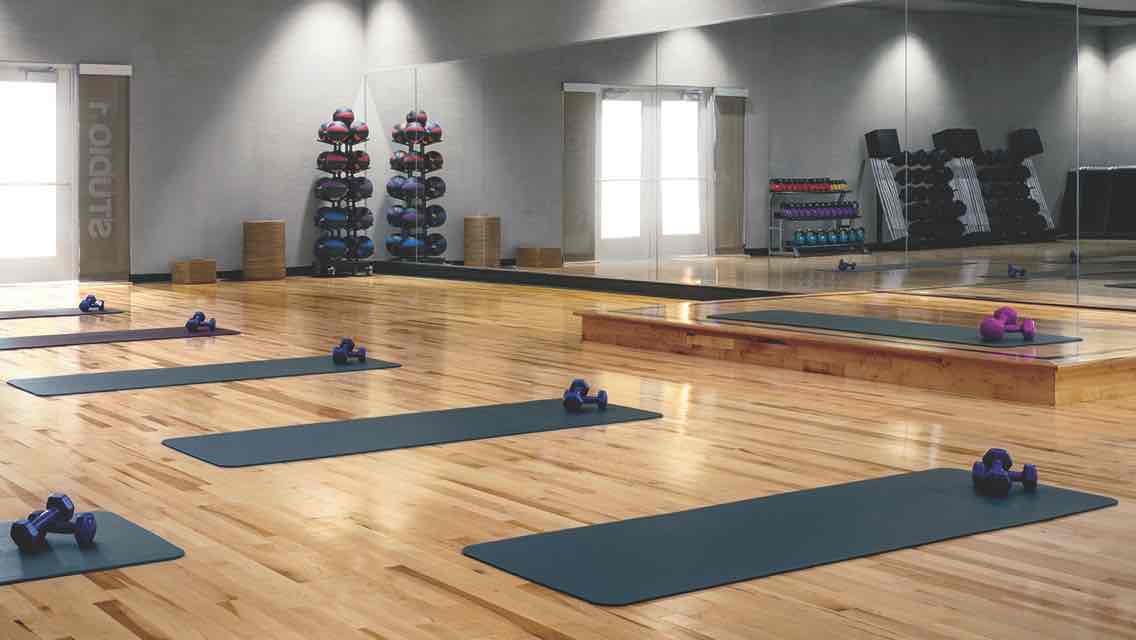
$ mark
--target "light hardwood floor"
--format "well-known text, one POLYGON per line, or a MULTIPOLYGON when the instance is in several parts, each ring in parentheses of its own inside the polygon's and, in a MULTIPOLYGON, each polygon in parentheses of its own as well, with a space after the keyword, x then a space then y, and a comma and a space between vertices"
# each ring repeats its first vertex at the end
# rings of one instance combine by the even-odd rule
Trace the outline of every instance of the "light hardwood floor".
MULTIPOLYGON (((188 555, 178 561, 0 588, 0 638, 422 638, 455 639, 674 638, 683 640, 773 638, 1136 638, 1136 401, 1108 401, 1057 410, 698 358, 580 342, 579 311, 659 304, 662 300, 560 290, 385 277, 188 286, 108 286, 95 289, 131 315, 0 322, 0 336, 179 324, 198 307, 244 333, 239 337, 1 352, 0 376, 21 376, 218 362, 322 353, 341 335, 353 335, 377 357, 403 363, 395 370, 41 399, 6 386, 0 390, 0 465, 3 513, 20 514, 38 506, 49 491, 66 491, 83 507, 115 510, 183 547, 188 555), (1117 497, 1119 508, 821 567, 623 608, 600 609, 525 582, 459 554, 467 543, 652 514, 938 466, 966 468, 986 447, 999 444, 1039 466, 1044 482, 1117 497), (553 397, 576 375, 607 389, 616 402, 664 413, 662 420, 246 469, 214 468, 161 446, 166 437, 553 397)), ((0 309, 70 305, 81 291, 70 287, 0 288, 0 309)))

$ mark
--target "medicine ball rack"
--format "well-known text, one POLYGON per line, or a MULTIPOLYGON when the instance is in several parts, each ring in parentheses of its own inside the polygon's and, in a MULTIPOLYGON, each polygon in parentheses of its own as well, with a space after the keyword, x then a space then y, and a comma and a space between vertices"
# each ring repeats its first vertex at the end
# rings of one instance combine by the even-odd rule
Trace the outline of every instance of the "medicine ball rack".
POLYGON ((373 185, 370 180, 357 174, 370 169, 370 156, 361 147, 369 138, 369 129, 366 123, 355 119, 355 114, 349 107, 335 110, 333 120, 322 125, 317 136, 317 141, 331 146, 331 150, 320 153, 317 159, 317 168, 330 176, 318 180, 315 186, 316 197, 331 204, 318 208, 314 221, 321 233, 314 250, 313 273, 318 277, 370 275, 374 272, 370 260, 375 250, 374 241, 364 233, 375 224, 373 213, 361 203, 373 195, 373 185))
POLYGON ((389 208, 386 215, 387 223, 399 231, 386 235, 384 246, 392 261, 426 262, 441 264, 448 244, 444 235, 430 230, 443 226, 448 218, 445 209, 434 201, 445 195, 446 185, 442 178, 433 174, 441 169, 444 161, 441 153, 435 150, 427 151, 428 147, 442 142, 442 128, 438 123, 430 120, 424 111, 410 110, 405 119, 405 124, 396 124, 391 131, 391 140, 397 145, 405 145, 406 149, 394 151, 390 159, 390 168, 398 173, 387 182, 387 195, 400 203, 389 208))
POLYGON ((778 179, 770 179, 769 211, 773 213, 769 230, 769 252, 771 256, 792 255, 799 258, 802 252, 817 253, 843 253, 853 250, 866 251, 862 228, 854 229, 850 222, 861 218, 859 203, 845 198, 852 192, 845 179, 817 178, 778 179), (821 241, 810 244, 802 240, 803 234, 799 231, 790 237, 786 237, 786 223, 815 222, 819 221, 832 222, 831 226, 827 226, 822 230, 834 233, 833 242, 821 241), (838 196, 835 200, 818 203, 814 206, 803 206, 793 198, 786 196, 838 196))

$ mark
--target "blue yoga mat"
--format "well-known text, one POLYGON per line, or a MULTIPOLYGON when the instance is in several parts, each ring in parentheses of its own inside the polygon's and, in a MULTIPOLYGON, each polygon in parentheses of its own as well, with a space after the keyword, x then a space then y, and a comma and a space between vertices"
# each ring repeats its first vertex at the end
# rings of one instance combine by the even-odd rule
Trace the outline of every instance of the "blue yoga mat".
POLYGON ((220 467, 239 467, 289 462, 524 434, 603 425, 660 418, 660 414, 611 404, 604 410, 590 409, 578 413, 566 411, 561 400, 538 400, 527 402, 395 415, 389 416, 166 439, 163 444, 190 456, 220 467))
POLYGON ((58 317, 89 316, 113 315, 124 313, 124 311, 115 309, 107 308, 102 311, 96 311, 84 312, 75 307, 65 308, 39 309, 17 310, 0 311, 0 320, 41 318, 58 317))
POLYGON ((335 364, 330 355, 233 363, 78 374, 9 380, 8 384, 38 396, 57 396, 199 384, 310 375, 341 373, 396 368, 399 364, 370 359, 361 363, 355 361, 345 364, 335 364))
POLYGON ((915 322, 869 317, 813 313, 784 310, 766 310, 747 312, 709 315, 709 319, 837 331, 860 334, 902 338, 973 346, 1002 348, 1046 345, 1079 342, 1082 338, 1038 333, 1032 341, 1025 341, 1020 334, 1007 334, 1004 340, 997 342, 985 342, 978 333, 977 324, 972 327, 915 322))
POLYGON ((97 532, 94 544, 87 548, 80 548, 72 535, 48 535, 49 548, 34 552, 25 552, 18 549, 8 536, 10 522, 0 523, 3 534, 0 538, 0 585, 93 572, 177 559, 184 556, 184 551, 157 535, 111 512, 96 512, 97 532))
POLYGON ((935 469, 788 493, 686 511, 532 535, 469 546, 462 553, 514 575, 595 604, 619 606, 940 541, 1044 521, 1116 505, 1116 499, 1042 485, 1033 493, 1016 488, 1007 498, 991 498, 974 493, 969 470, 935 469))
POLYGON ((240 335, 240 331, 218 328, 214 331, 191 332, 183 326, 159 328, 72 333, 0 338, 0 351, 26 349, 141 341, 200 338, 240 335))

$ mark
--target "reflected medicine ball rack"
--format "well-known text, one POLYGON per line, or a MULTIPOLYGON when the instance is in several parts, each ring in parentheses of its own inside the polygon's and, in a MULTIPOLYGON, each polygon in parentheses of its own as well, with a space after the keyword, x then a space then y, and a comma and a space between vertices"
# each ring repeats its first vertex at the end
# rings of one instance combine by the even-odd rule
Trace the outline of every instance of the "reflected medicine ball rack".
POLYGON ((316 276, 370 275, 372 271, 370 260, 375 251, 374 241, 364 233, 374 225, 374 213, 360 203, 373 196, 374 186, 370 179, 356 175, 370 168, 371 159, 367 152, 356 147, 366 142, 369 136, 369 126, 364 122, 356 119, 352 108, 341 108, 336 110, 331 121, 320 126, 318 141, 332 146, 331 150, 320 153, 317 159, 317 169, 331 175, 317 180, 314 190, 317 198, 330 204, 317 209, 315 223, 322 233, 316 242, 313 269, 316 276))
POLYGON ((769 210, 774 213, 769 229, 770 236, 769 247, 770 255, 792 255, 797 258, 804 252, 818 252, 837 253, 852 250, 864 250, 865 239, 862 227, 852 227, 851 221, 861 218, 859 202, 844 199, 852 191, 845 179, 821 178, 776 178, 770 180, 769 193, 769 210), (787 237, 786 224, 814 222, 827 221, 820 229, 796 229, 791 237, 787 237), (839 196, 834 200, 807 202, 785 196, 839 196))
POLYGON ((440 233, 432 233, 431 229, 444 226, 448 215, 442 205, 430 203, 446 194, 446 183, 441 177, 431 174, 442 169, 444 162, 442 154, 435 150, 427 151, 427 147, 442 142, 442 126, 430 120, 425 112, 410 110, 405 119, 405 123, 396 124, 391 131, 391 140, 400 145, 406 145, 406 150, 395 151, 390 158, 390 168, 399 173, 388 180, 386 190, 390 197, 402 203, 391 206, 386 215, 387 223, 399 231, 386 235, 384 245, 392 260, 443 263, 442 257, 447 248, 447 239, 440 233))

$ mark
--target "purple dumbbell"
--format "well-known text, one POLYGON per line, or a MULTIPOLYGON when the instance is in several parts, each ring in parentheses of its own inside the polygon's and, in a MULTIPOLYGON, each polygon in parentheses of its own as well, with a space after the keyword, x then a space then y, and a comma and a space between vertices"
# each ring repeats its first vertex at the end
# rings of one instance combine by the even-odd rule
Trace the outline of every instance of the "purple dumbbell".
POLYGON ((982 320, 979 326, 979 332, 984 341, 997 342, 1002 341, 1007 333, 1020 333, 1025 341, 1033 341, 1037 334, 1036 322, 1031 319, 1021 319, 1015 310, 1009 307, 1002 307, 995 311, 993 315, 982 320))

